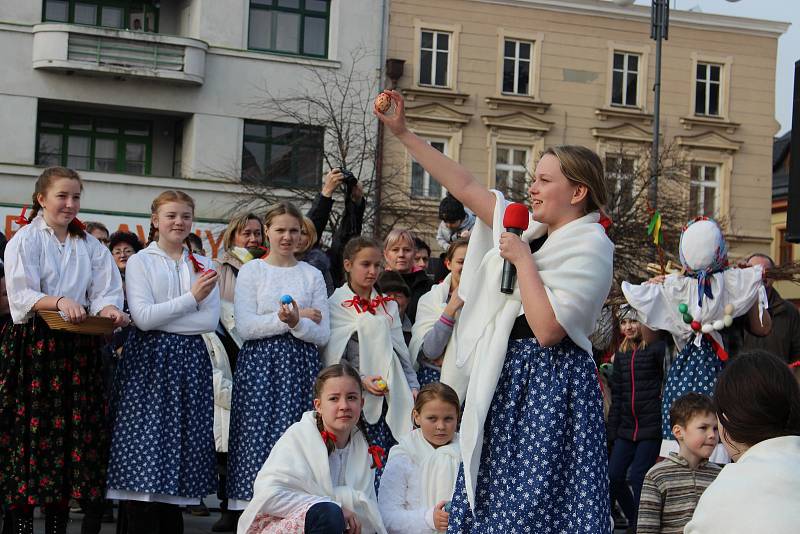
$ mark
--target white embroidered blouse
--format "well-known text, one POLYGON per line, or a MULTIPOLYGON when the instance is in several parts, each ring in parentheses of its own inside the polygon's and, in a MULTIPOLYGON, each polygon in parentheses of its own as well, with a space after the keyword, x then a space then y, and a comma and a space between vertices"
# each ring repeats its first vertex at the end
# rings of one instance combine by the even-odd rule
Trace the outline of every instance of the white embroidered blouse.
POLYGON ((91 315, 97 315, 105 306, 113 305, 121 310, 123 306, 123 292, 121 276, 108 249, 89 233, 83 238, 68 235, 63 244, 58 240, 53 229, 48 225, 40 214, 29 224, 21 228, 8 243, 5 253, 5 278, 12 320, 18 324, 27 322, 33 315, 33 306, 45 296, 63 296, 71 299, 86 307, 91 315))

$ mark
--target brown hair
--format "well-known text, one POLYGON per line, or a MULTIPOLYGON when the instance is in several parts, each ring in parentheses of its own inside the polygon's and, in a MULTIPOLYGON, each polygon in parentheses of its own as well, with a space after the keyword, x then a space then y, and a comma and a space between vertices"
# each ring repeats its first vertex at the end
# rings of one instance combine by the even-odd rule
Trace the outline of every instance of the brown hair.
POLYGON ((104 232, 110 236, 110 233, 107 227, 103 223, 95 221, 88 221, 84 223, 86 232, 91 233, 95 230, 100 230, 104 232))
POLYGON ((301 227, 304 216, 295 205, 287 201, 282 201, 270 206, 264 217, 264 226, 267 230, 275 217, 282 215, 289 215, 297 219, 301 227))
POLYGON ((460 238, 455 241, 451 243, 446 253, 445 260, 451 263, 455 254, 455 253, 459 248, 463 247, 467 247, 469 243, 469 237, 465 238, 460 238))
POLYGON ((773 354, 762 350, 755 350, 741 354, 728 364, 718 378, 714 394, 715 408, 716 414, 725 431, 733 441, 751 446, 769 439, 788 435, 800 436, 800 387, 786 364, 773 354))
POLYGON ((714 414, 714 405, 711 399, 706 395, 694 392, 690 392, 676 399, 673 403, 669 410, 670 422, 670 426, 680 425, 685 427, 694 416, 710 413, 714 414))
POLYGON ((180 190, 165 190, 155 198, 151 204, 151 219, 149 232, 147 242, 148 245, 158 238, 158 231, 154 225, 153 220, 153 216, 157 214, 159 208, 164 204, 171 202, 183 203, 190 207, 193 215, 195 210, 195 204, 192 197, 180 190))
POLYGON ((297 251, 300 255, 304 254, 313 247, 316 243, 318 238, 315 226, 313 222, 310 218, 304 216, 301 221, 301 233, 305 232, 308 237, 308 242, 306 246, 303 250, 297 251))
POLYGON ((264 226, 264 224, 260 218, 252 212, 250 212, 237 216, 231 219, 223 235, 223 246, 226 251, 232 250, 233 242, 237 234, 242 231, 250 220, 254 220, 258 221, 262 232, 262 241, 261 245, 264 246, 266 237, 264 226))
POLYGON ((457 394, 453 388, 441 382, 435 382, 424 385, 420 390, 415 401, 413 409, 415 413, 420 414, 425 404, 429 402, 437 399, 443 402, 451 405, 455 407, 458 419, 460 419, 460 402, 457 394))
POLYGON ((616 326, 617 332, 622 338, 618 350, 622 352, 626 352, 636 350, 641 350, 646 348, 647 344, 640 330, 638 341, 630 341, 626 336, 621 335, 622 321, 627 319, 628 320, 639 322, 641 328, 642 324, 635 309, 628 305, 620 307, 614 317, 614 325, 616 326))
MULTIPOLYGON (((322 369, 317 375, 314 386, 314 399, 320 399, 323 391, 324 385, 329 379, 343 377, 350 377, 358 384, 359 390, 363 397, 363 387, 359 373, 352 366, 345 362, 331 365, 322 369)), ((369 440, 367 433, 362 411, 356 426, 363 435, 368 444, 369 440)), ((321 434, 324 430, 324 424, 322 418, 316 410, 314 415, 317 427, 321 434)), ((335 443, 331 440, 326 440, 325 444, 329 455, 335 450, 335 443)))
MULTIPOLYGON (((55 180, 61 178, 67 178, 79 181, 81 191, 83 191, 83 184, 79 174, 75 171, 65 167, 55 166, 46 168, 37 179, 32 197, 32 207, 28 222, 32 221, 43 207, 39 204, 38 195, 45 195, 47 191, 55 180)), ((86 233, 82 223, 76 217, 68 225, 68 233, 75 237, 85 238, 86 233)))
POLYGON ((607 204, 608 198, 602 161, 595 152, 585 147, 577 145, 559 145, 547 148, 542 155, 551 155, 558 158, 561 172, 573 183, 586 186, 588 190, 586 209, 587 213, 598 210, 607 204))

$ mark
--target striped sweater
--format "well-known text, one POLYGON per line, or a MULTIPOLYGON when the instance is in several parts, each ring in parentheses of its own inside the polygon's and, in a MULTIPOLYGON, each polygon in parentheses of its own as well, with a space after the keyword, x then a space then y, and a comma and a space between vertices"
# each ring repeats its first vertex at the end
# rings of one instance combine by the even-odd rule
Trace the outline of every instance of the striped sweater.
POLYGON ((687 460, 675 453, 670 453, 670 456, 652 467, 645 476, 639 507, 637 526, 637 534, 682 534, 685 526, 691 519, 700 497, 705 490, 715 479, 721 470, 720 466, 704 460, 695 470, 690 467, 687 460))

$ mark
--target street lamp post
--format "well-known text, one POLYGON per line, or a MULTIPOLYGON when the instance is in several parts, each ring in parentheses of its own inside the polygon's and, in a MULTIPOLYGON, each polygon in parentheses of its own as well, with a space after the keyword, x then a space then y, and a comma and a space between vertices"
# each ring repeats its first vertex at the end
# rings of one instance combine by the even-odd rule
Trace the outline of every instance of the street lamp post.
POLYGON ((654 108, 653 135, 651 155, 651 179, 648 190, 648 195, 651 209, 655 210, 657 207, 659 163, 660 102, 661 84, 661 74, 662 40, 668 40, 669 6, 669 0, 652 0, 651 15, 651 37, 656 43, 655 83, 653 87, 654 93, 654 108))

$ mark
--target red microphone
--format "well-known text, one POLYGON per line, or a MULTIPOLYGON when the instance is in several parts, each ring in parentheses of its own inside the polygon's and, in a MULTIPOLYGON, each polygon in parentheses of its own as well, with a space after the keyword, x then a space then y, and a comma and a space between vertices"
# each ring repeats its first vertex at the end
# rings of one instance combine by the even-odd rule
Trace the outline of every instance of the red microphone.
MULTIPOLYGON (((526 206, 519 203, 511 203, 506 208, 503 219, 503 224, 505 231, 520 236, 528 228, 530 215, 526 206)), ((500 290, 502 293, 509 294, 513 293, 516 276, 516 267, 507 260, 504 260, 500 290)))

